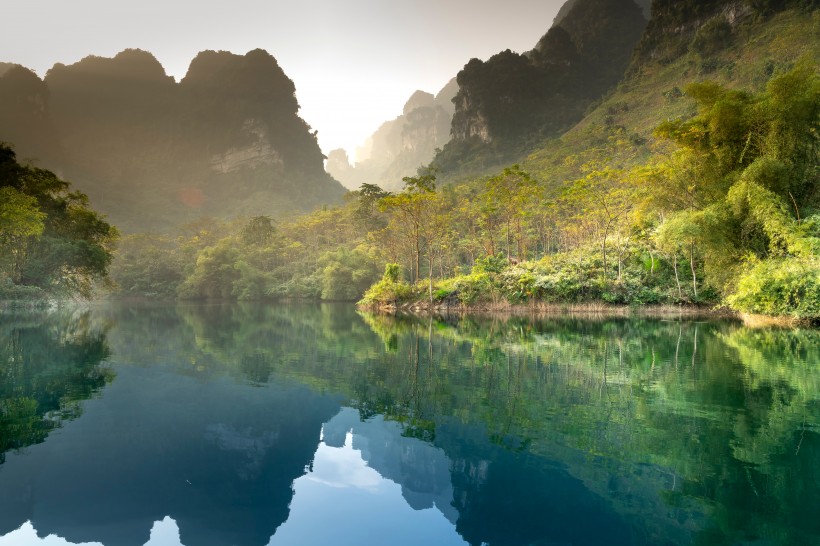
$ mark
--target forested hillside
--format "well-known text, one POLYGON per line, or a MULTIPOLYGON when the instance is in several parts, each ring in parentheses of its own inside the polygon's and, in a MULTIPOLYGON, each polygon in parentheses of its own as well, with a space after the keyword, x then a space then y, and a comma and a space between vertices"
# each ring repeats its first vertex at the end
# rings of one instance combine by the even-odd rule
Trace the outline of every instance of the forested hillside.
POLYGON ((558 302, 661 303, 725 304, 740 311, 816 319, 820 314, 818 139, 820 49, 815 39, 820 21, 817 9, 805 3, 777 11, 725 4, 690 13, 657 1, 653 17, 622 83, 563 137, 547 139, 518 164, 452 185, 435 168, 404 179, 404 190, 393 195, 369 183, 349 195, 346 205, 278 225, 263 217, 217 230, 192 230, 178 240, 133 239, 126 242, 117 273, 123 293, 206 298, 313 297, 327 299, 357 299, 373 281, 364 302, 381 305, 423 300, 438 305, 558 302), (664 58, 661 52, 688 38, 685 54, 664 58), (666 43, 657 36, 672 23, 679 29, 666 43), (160 272, 147 264, 165 264, 160 272))
POLYGON ((163 231, 206 215, 227 218, 243 215, 278 215, 292 211, 308 211, 323 204, 338 203, 345 190, 323 170, 323 157, 313 132, 299 116, 294 85, 270 54, 259 49, 242 56, 225 52, 203 51, 193 60, 185 77, 177 84, 150 53, 139 50, 125 50, 112 58, 88 57, 70 66, 56 64, 41 81, 34 73, 20 66, 7 67, 0 77, 0 139, 13 144, 20 158, 32 160, 74 181, 88 195, 93 205, 125 232, 163 231))
POLYGON ((536 147, 543 138, 557 135, 579 121, 590 104, 602 96, 621 79, 647 22, 641 9, 633 0, 574 0, 566 4, 552 26, 529 53, 521 54, 506 50, 484 61, 471 59, 457 76, 459 90, 454 100, 456 108, 451 127, 451 139, 434 160, 435 166, 451 179, 478 174, 515 160, 536 147))

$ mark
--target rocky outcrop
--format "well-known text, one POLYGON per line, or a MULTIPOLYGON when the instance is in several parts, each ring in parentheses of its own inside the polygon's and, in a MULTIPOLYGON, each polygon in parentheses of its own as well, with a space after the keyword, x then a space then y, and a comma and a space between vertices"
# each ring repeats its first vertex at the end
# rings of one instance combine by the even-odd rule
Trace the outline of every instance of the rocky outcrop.
POLYGON ((270 167, 277 166, 280 170, 283 166, 282 156, 271 146, 267 130, 258 119, 247 119, 243 125, 242 133, 250 138, 250 142, 242 147, 234 147, 220 154, 213 155, 210 162, 211 169, 216 172, 224 174, 235 172, 245 169, 255 169, 261 167, 270 167))
POLYGON ((18 156, 23 159, 51 160, 58 155, 57 139, 48 108, 49 92, 47 87, 34 72, 21 66, 8 63, 0 63, 0 140, 14 144, 18 156))
POLYGON ((55 64, 43 80, 21 67, 0 67, 0 139, 14 143, 22 157, 37 157, 43 166, 58 171, 91 197, 93 205, 124 231, 167 229, 205 214, 225 218, 241 215, 274 215, 338 201, 345 190, 324 171, 324 158, 311 128, 299 117, 294 85, 271 55, 260 49, 241 55, 220 51, 203 51, 193 60, 185 77, 177 84, 149 52, 128 49, 111 58, 90 56, 72 65, 55 64), (47 135, 56 135, 54 144, 47 145, 47 135))
POLYGON ((742 0, 654 0, 652 4, 652 17, 636 50, 630 68, 630 73, 638 70, 641 65, 650 62, 667 62, 673 60, 686 53, 696 33, 710 21, 717 23, 722 21, 731 27, 755 11, 749 3, 742 0))
POLYGON ((452 140, 436 158, 435 164, 445 172, 459 169, 461 165, 473 163, 479 158, 501 162, 510 155, 523 153, 531 143, 560 132, 579 120, 590 103, 598 98, 619 81, 623 75, 647 22, 640 7, 632 0, 569 0, 555 19, 555 23, 530 52, 520 54, 506 50, 485 61, 472 58, 459 73, 457 79, 459 90, 454 100, 456 108, 451 128, 452 140))

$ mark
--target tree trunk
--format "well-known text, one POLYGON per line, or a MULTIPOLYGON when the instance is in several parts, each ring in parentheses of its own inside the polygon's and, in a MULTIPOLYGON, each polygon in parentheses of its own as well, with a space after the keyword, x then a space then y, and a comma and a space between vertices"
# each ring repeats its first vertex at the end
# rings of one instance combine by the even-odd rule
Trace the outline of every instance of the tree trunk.
POLYGON ((602 246, 603 268, 603 278, 605 283, 607 280, 607 262, 606 243, 608 235, 609 227, 609 223, 607 223, 602 240, 602 246))
POLYGON ((673 256, 673 265, 677 287, 679 295, 679 299, 682 300, 682 293, 681 286, 678 273, 677 264, 676 253, 674 253, 673 256))
POLYGON ((524 252, 524 244, 520 218, 516 218, 516 227, 517 249, 517 258, 520 262, 525 258, 523 256, 524 252))
POLYGON ((430 306, 431 312, 433 305, 433 256, 432 245, 428 245, 428 258, 429 266, 428 270, 429 280, 429 294, 430 306))
POLYGON ((694 258, 694 247, 695 245, 693 240, 690 247, 690 266, 692 274, 693 288, 694 297, 697 301, 698 294, 697 293, 697 283, 695 267, 694 258))
POLYGON ((511 254, 511 248, 510 250, 511 243, 510 238, 511 240, 510 224, 509 219, 506 223, 506 257, 509 258, 511 254))
POLYGON ((415 272, 414 283, 420 279, 420 247, 419 238, 417 235, 416 239, 415 248, 416 257, 415 255, 415 272))

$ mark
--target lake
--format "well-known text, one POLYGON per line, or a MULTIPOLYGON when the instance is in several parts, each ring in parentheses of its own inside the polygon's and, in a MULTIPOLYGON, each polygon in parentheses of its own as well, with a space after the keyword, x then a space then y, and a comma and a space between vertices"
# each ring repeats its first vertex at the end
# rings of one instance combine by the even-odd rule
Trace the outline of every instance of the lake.
POLYGON ((736 322, 675 319, 474 317, 439 319, 367 315, 349 305, 203 304, 101 304, 87 308, 0 314, 0 546, 86 544, 133 546, 437 544, 503 545, 738 544, 820 544, 820 331, 747 328, 736 322))

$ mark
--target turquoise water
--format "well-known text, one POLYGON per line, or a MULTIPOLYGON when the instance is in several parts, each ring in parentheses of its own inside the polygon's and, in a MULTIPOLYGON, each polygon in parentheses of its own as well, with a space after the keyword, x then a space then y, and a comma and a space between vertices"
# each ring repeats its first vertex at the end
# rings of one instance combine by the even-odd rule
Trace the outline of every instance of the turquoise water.
POLYGON ((820 544, 820 332, 809 330, 748 329, 728 321, 550 318, 431 319, 364 315, 345 305, 117 305, 0 317, 0 546, 35 544, 172 545, 409 544, 534 545, 633 544, 820 544))

